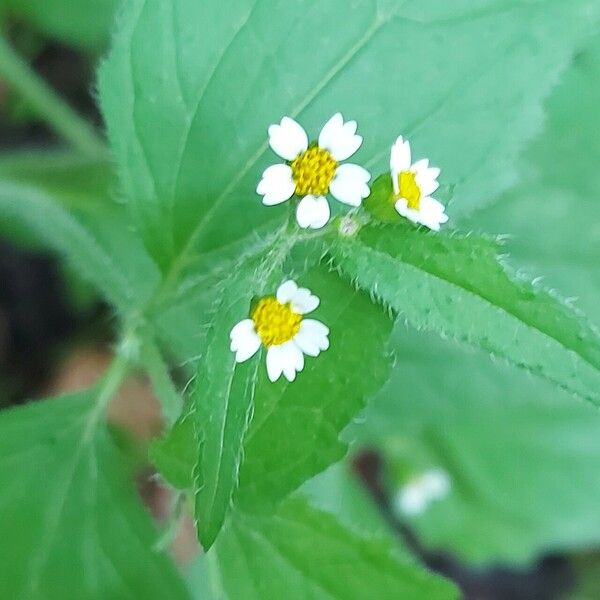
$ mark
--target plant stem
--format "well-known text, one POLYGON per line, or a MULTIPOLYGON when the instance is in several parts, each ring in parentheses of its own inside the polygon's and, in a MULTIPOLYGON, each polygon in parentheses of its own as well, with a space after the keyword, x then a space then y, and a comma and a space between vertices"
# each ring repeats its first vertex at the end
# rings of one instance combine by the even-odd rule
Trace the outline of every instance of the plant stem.
POLYGON ((130 364, 128 359, 121 355, 117 354, 113 361, 104 375, 102 380, 101 389, 98 398, 97 404, 100 410, 104 409, 119 389, 130 369, 130 364))
POLYGON ((176 491, 172 500, 167 524, 153 545, 153 550, 160 553, 168 550, 175 539, 179 530, 182 513, 185 505, 185 497, 183 492, 176 491))
POLYGON ((21 96, 52 129, 81 152, 90 157, 98 157, 107 155, 106 146, 90 124, 78 114, 51 89, 29 66, 14 50, 4 37, 0 34, 0 78, 21 96))
POLYGON ((118 352, 98 385, 98 394, 96 404, 91 412, 87 427, 86 435, 93 431, 100 418, 102 418, 105 414, 109 403, 119 389, 129 371, 131 366, 128 357, 118 352))
POLYGON ((183 400, 174 385, 170 375, 169 370, 160 350, 154 341, 148 339, 144 344, 141 353, 141 358, 152 383, 155 393, 161 405, 163 415, 168 426, 172 426, 181 414, 183 406, 183 400))

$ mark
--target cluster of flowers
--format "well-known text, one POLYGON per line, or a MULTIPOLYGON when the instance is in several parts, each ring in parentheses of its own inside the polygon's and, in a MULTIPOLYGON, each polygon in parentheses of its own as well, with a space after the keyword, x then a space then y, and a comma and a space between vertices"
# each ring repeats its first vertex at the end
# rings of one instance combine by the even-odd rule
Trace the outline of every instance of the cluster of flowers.
MULTIPOLYGON (((269 206, 281 204, 295 196, 300 199, 296 208, 296 218, 299 228, 319 229, 327 225, 332 217, 327 194, 344 204, 356 208, 369 196, 371 175, 366 169, 356 164, 344 162, 357 152, 364 139, 356 133, 358 124, 354 121, 345 122, 341 114, 337 112, 323 127, 316 142, 309 143, 308 135, 301 125, 289 117, 282 118, 280 123, 271 125, 268 130, 270 148, 286 162, 267 167, 257 187, 257 193, 263 196, 263 204, 269 206)), ((286 281, 278 289, 275 296, 269 296, 261 299, 248 319, 241 320, 231 331, 231 347, 237 362, 243 362, 255 354, 262 344, 267 350, 267 373, 270 380, 275 381, 283 374, 290 383, 304 366, 304 355, 315 356, 329 347, 329 330, 321 321, 303 318, 318 307, 319 299, 306 288, 299 288, 294 281, 286 281)), ((439 169, 430 166, 427 159, 412 162, 410 143, 400 135, 392 146, 390 156, 390 171, 393 189, 392 202, 397 213, 415 223, 436 231, 448 220, 444 206, 431 196, 438 188, 439 169)))

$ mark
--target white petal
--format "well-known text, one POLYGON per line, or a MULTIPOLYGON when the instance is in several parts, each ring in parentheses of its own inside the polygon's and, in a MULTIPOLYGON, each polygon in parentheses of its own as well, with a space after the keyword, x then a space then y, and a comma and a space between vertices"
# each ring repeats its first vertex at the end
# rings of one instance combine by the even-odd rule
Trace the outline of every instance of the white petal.
POLYGON ((293 298, 298 289, 297 285, 293 280, 288 280, 280 285, 276 293, 277 300, 281 303, 284 304, 292 301, 293 298))
POLYGON ((289 199, 293 194, 295 190, 295 183, 292 176, 292 170, 290 166, 283 164, 277 164, 269 167, 264 171, 262 178, 256 189, 257 193, 264 196, 262 201, 264 205, 275 205, 289 199))
POLYGON ((277 380, 283 373, 286 378, 290 382, 294 380, 297 372, 301 371, 304 367, 304 358, 301 350, 292 340, 281 345, 270 347, 267 352, 267 371, 269 379, 273 382, 277 380))
POLYGON ((283 361, 282 346, 271 346, 267 352, 266 363, 268 376, 270 381, 274 382, 279 379, 283 370, 283 361))
POLYGON ((261 345, 261 338, 255 333, 243 339, 236 351, 236 355, 235 358, 236 362, 240 363, 244 362, 254 355, 259 349, 261 345))
POLYGON ((283 373, 287 380, 293 382, 296 376, 296 372, 300 372, 304 367, 304 357, 301 350, 292 340, 280 346, 282 359, 283 373))
POLYGON ((411 168, 415 175, 416 180, 422 195, 425 196, 432 194, 438 189, 439 185, 437 178, 440 173, 440 169, 432 167, 429 167, 429 163, 428 159, 423 159, 416 162, 411 168))
POLYGON ((319 321, 310 319, 306 319, 302 321, 299 331, 294 338, 294 341, 303 352, 310 356, 316 357, 322 351, 329 349, 329 342, 328 338, 329 330, 326 326, 319 321))
POLYGON ((440 215, 435 215, 421 216, 418 222, 422 225, 427 227, 433 231, 439 231, 442 224, 448 221, 448 217, 444 213, 440 215))
POLYGON ((328 340, 329 331, 328 327, 318 320, 310 319, 304 319, 301 324, 298 334, 302 333, 302 337, 305 341, 309 339, 315 344, 319 351, 326 351, 329 347, 329 338, 328 340))
POLYGON ((423 197, 420 202, 420 207, 419 211, 408 208, 406 199, 402 198, 395 203, 395 207, 398 213, 415 223, 423 225, 435 231, 439 231, 441 224, 448 221, 448 215, 444 213, 445 208, 443 204, 430 197, 423 197))
POLYGON ((314 357, 318 356, 321 350, 320 350, 318 342, 309 334, 308 334, 301 329, 294 338, 294 341, 298 346, 306 355, 314 357))
POLYGON ((411 170, 416 173, 424 172, 428 170, 429 168, 429 160, 427 159, 420 159, 420 160, 416 162, 412 165, 411 170))
POLYGON ((444 213, 445 206, 433 198, 427 197, 421 200, 421 206, 420 217, 418 222, 435 231, 439 231, 440 225, 448 221, 448 215, 444 213))
POLYGON ((282 303, 290 303, 293 310, 300 314, 305 314, 314 311, 318 306, 320 301, 318 297, 313 295, 309 289, 305 288, 299 288, 294 281, 288 280, 279 286, 276 296, 278 301, 282 303))
POLYGON ((318 297, 312 294, 310 290, 306 288, 299 288, 294 295, 291 301, 292 309, 296 312, 302 314, 306 314, 315 310, 319 305, 320 301, 318 297))
POLYGON ((418 223, 420 216, 420 212, 409 208, 407 200, 405 198, 401 198, 396 201, 395 206, 396 211, 402 216, 407 218, 414 223, 418 223))
POLYGON ((254 331, 254 321, 251 319, 244 319, 236 324, 232 329, 230 333, 230 338, 233 342, 239 335, 243 335, 248 333, 254 331))
POLYGON ((319 136, 318 143, 320 147, 328 150, 337 161, 345 160, 354 154, 362 144, 363 138, 356 134, 357 126, 356 121, 349 121, 344 123, 341 113, 336 113, 324 126, 319 136))
POLYGON ((440 499, 444 497, 449 493, 451 485, 448 474, 443 469, 431 469, 422 475, 423 484, 427 490, 429 495, 433 499, 440 499))
POLYGON ((360 206, 362 199, 367 197, 370 191, 367 183, 371 178, 370 174, 366 169, 354 164, 343 164, 338 167, 335 175, 330 185, 330 192, 336 199, 343 203, 356 207, 360 206))
POLYGON ((323 127, 319 135, 318 141, 318 145, 322 148, 329 150, 334 146, 336 141, 341 137, 344 126, 342 114, 338 112, 331 117, 323 127))
POLYGON ((437 179, 442 171, 439 168, 435 167, 428 167, 427 172, 428 176, 433 179, 437 179))
POLYGON ((390 169, 393 181, 395 194, 399 193, 398 185, 398 181, 397 181, 399 173, 410 169, 411 165, 411 151, 409 142, 404 140, 402 136, 399 136, 391 148, 390 161, 390 169))
POLYGON ((298 205, 296 212, 297 223, 302 228, 307 228, 318 229, 323 227, 328 223, 330 216, 330 208, 326 198, 319 196, 317 197, 310 195, 303 198, 298 205))
POLYGON ((314 319, 304 319, 301 324, 301 328, 307 332, 312 335, 325 336, 329 336, 329 329, 326 325, 319 321, 314 319))
POLYGON ((446 207, 440 202, 431 197, 425 197, 421 199, 421 211, 424 213, 430 213, 437 214, 444 213, 446 207))
POLYGON ((274 152, 286 160, 292 160, 308 148, 308 137, 304 129, 294 120, 288 117, 283 117, 279 125, 275 124, 271 125, 268 130, 269 138, 269 143, 274 152))
POLYGON ((255 331, 252 319, 246 319, 237 324, 230 333, 231 342, 230 349, 236 353, 235 361, 239 363, 246 361, 257 352, 261 344, 261 339, 255 331))
POLYGON ((428 500, 422 490, 416 484, 409 484, 401 489, 397 500, 398 506, 402 513, 409 516, 414 516, 423 513, 427 507, 428 500))
POLYGON ((428 196, 433 193, 439 188, 439 184, 436 179, 431 177, 428 173, 430 171, 426 171, 416 175, 416 181, 422 195, 424 196, 428 196))

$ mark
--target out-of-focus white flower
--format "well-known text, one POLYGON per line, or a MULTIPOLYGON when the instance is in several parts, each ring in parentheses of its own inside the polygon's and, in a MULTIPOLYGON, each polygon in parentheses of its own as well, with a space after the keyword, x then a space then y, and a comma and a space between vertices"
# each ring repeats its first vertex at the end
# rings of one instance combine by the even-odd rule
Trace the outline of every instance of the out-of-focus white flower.
POLYGON ((447 496, 450 491, 451 485, 450 479, 447 473, 441 469, 431 469, 420 474, 412 478, 403 486, 399 489, 396 499, 396 505, 399 511, 405 515, 410 516, 415 516, 423 513, 433 501, 442 499, 447 496))

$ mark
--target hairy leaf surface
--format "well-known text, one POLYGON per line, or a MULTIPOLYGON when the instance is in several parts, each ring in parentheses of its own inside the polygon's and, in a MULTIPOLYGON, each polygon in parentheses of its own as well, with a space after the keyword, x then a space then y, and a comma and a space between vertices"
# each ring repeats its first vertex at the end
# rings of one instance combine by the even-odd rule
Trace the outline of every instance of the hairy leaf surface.
POLYGON ((365 402, 367 397, 382 384, 388 372, 389 358, 385 348, 392 322, 361 293, 353 290, 334 275, 321 268, 297 278, 298 283, 320 293, 321 305, 311 316, 324 322, 330 329, 331 349, 315 358, 306 357, 306 366, 292 385, 282 378, 274 384, 268 380, 262 351, 243 365, 236 365, 229 347, 228 333, 235 323, 248 316, 254 290, 264 289, 263 278, 251 271, 244 275, 240 270, 215 311, 214 334, 201 361, 193 395, 201 451, 197 469, 196 513, 201 542, 210 547, 222 525, 233 496, 244 509, 254 511, 268 510, 305 481, 345 455, 346 446, 338 440, 338 434, 365 402))
POLYGON ((579 313, 569 307, 559 298, 536 286, 510 276, 498 258, 499 247, 491 241, 470 236, 432 234, 405 225, 397 226, 366 227, 355 238, 341 239, 331 250, 334 262, 345 275, 416 328, 430 330, 483 349, 543 377, 595 403, 599 403, 600 367, 600 334, 579 313))

